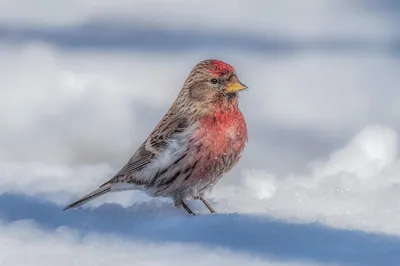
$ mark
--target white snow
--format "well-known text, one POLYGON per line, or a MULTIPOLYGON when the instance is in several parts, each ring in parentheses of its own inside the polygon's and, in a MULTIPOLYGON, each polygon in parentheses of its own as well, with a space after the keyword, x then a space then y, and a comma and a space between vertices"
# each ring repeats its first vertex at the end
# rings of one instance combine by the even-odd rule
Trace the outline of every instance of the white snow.
POLYGON ((245 265, 303 266, 318 265, 397 266, 400 259, 400 201, 399 106, 400 62, 395 51, 397 18, 360 1, 270 1, 140 1, 28 1, 0 1, 0 265, 245 265), (62 212, 64 206, 96 188, 122 167, 159 121, 177 95, 190 69, 200 60, 216 57, 234 65, 240 79, 250 88, 242 94, 240 105, 248 123, 249 141, 238 166, 222 180, 207 197, 219 213, 211 216, 199 201, 188 201, 198 215, 193 217, 174 207, 171 200, 150 198, 140 191, 124 191, 101 197, 79 210, 62 212), (253 42, 240 48, 223 39, 214 47, 211 41, 207 47, 198 46, 170 52, 141 46, 107 49, 115 44, 73 46, 84 24, 106 25, 139 28, 151 35, 168 30, 172 36, 181 30, 188 30, 195 35, 235 36, 244 42, 251 36, 272 41, 284 39, 295 48, 282 51, 252 49, 253 42), (63 34, 47 38, 49 32, 63 34))
POLYGON ((98 265, 130 265, 134 264, 147 265, 165 265, 166 260, 171 265, 193 264, 198 265, 242 265, 249 262, 253 265, 278 266, 295 266, 316 265, 309 263, 285 263, 270 261, 264 261, 245 254, 237 253, 221 248, 214 249, 190 244, 152 243, 144 241, 124 241, 117 237, 108 235, 90 234, 81 235, 78 231, 65 228, 60 228, 53 232, 49 232, 41 229, 31 222, 23 221, 10 224, 2 224, 0 228, 0 245, 2 249, 0 260, 1 265, 56 265, 98 265))
POLYGON ((306 5, 296 0, 268 1, 258 0, 193 0, 189 1, 181 0, 137 0, 133 1, 121 0, 110 2, 106 0, 72 0, 67 2, 60 0, 36 0, 28 2, 24 0, 15 0, 13 1, 1 1, 0 6, 0 23, 7 25, 20 26, 31 28, 39 27, 74 26, 99 21, 111 21, 118 24, 139 25, 143 27, 154 28, 190 29, 204 32, 221 31, 232 33, 252 34, 311 38, 328 37, 357 37, 379 41, 380 38, 389 38, 395 31, 395 21, 369 9, 368 3, 363 2, 342 0, 309 0, 306 5))
POLYGON ((291 174, 287 176, 279 177, 269 174, 263 169, 244 172, 239 183, 234 185, 219 186, 219 191, 215 191, 214 195, 218 203, 225 202, 220 206, 228 211, 235 211, 253 213, 263 213, 285 219, 295 219, 299 221, 318 222, 340 228, 354 229, 400 235, 400 208, 396 199, 400 192, 400 181, 397 177, 399 173, 400 159, 397 150, 397 135, 390 129, 382 126, 372 125, 365 128, 344 147, 332 153, 327 160, 312 164, 309 174, 291 174))
MULTIPOLYGON (((333 78, 328 90, 333 96, 320 94, 317 98, 279 97, 280 92, 299 90, 305 95, 313 95, 314 86, 293 81, 280 88, 274 85, 278 82, 280 67, 271 68, 275 61, 266 62, 248 56, 242 60, 256 65, 254 73, 246 72, 245 68, 238 70, 243 80, 254 81, 253 88, 243 95, 241 103, 242 109, 249 121, 250 141, 238 171, 228 174, 208 197, 222 215, 217 224, 231 230, 236 218, 229 213, 239 213, 252 224, 251 214, 277 218, 294 223, 317 222, 334 228, 353 229, 399 236, 400 210, 397 203, 400 195, 398 175, 400 171, 395 115, 389 98, 397 92, 388 87, 375 88, 362 81, 370 75, 370 68, 375 68, 377 63, 388 70, 378 74, 396 84, 398 77, 391 69, 393 61, 389 59, 380 59, 368 66, 369 61, 362 56, 354 57, 355 61, 365 60, 363 70, 349 58, 335 66, 323 64, 319 66, 335 70, 339 76, 341 63, 348 67, 344 71, 352 82, 344 84, 333 78), (262 159, 254 168, 247 167, 248 162, 257 162, 259 156, 266 154, 284 159, 286 154, 251 141, 262 137, 263 132, 252 133, 253 116, 258 123, 265 123, 267 131, 280 116, 279 125, 295 132, 309 124, 309 133, 329 136, 350 136, 349 140, 322 156, 308 161, 308 170, 298 173, 274 174, 274 165, 266 165, 262 159), (286 107, 304 100, 303 105, 312 105, 313 99, 318 99, 326 110, 334 102, 339 107, 344 94, 349 97, 348 102, 359 104, 357 98, 364 93, 363 98, 369 98, 362 109, 342 105, 336 115, 312 109, 299 115, 286 107), (362 124, 367 122, 370 104, 378 89, 392 93, 380 96, 387 103, 376 110, 390 126, 371 124, 356 130, 362 124), (254 104, 268 107, 264 112, 254 112, 254 104), (264 79, 269 83, 267 92, 262 90, 264 79), (268 78, 256 75, 260 71, 266 71, 268 78), (336 125, 336 134, 331 134, 332 124, 336 125), (361 122, 347 118, 357 116, 361 122), (282 103, 269 106, 273 101, 282 103), (367 86, 369 92, 360 91, 367 86), (360 87, 353 85, 361 82, 360 87)), ((0 172, 1 213, 6 225, 19 250, 26 244, 25 234, 44 234, 52 239, 61 239, 51 231, 61 227, 72 227, 85 237, 92 237, 86 228, 74 228, 75 222, 60 222, 55 217, 64 214, 60 211, 65 205, 91 191, 114 174, 140 144, 158 121, 175 96, 188 67, 170 57, 158 59, 150 56, 151 62, 147 62, 142 55, 131 55, 86 53, 80 54, 62 52, 47 46, 5 47, 10 53, 4 54, 2 83, 9 85, 1 93, 3 116, 1 122, 3 127, 0 172), (131 104, 130 97, 145 105, 143 109, 156 110, 151 119, 143 119, 142 111, 129 110, 131 104), (33 228, 23 225, 14 226, 14 220, 33 219, 38 224, 33 228), (153 79, 146 73, 150 70, 160 74, 158 79, 153 79), (11 208, 14 204, 23 206, 19 215, 11 208), (34 198, 18 199, 11 195, 24 195, 34 198), (139 74, 136 78, 127 72, 133 69, 139 74), (49 216, 42 226, 40 215, 49 216), (52 229, 41 228, 47 224, 53 224, 52 229), (30 99, 17 95, 31 95, 30 99), (64 80, 63 73, 69 73, 64 80)), ((96 211, 103 213, 111 227, 144 226, 141 220, 132 219, 129 223, 121 216, 133 212, 144 219, 157 221, 161 212, 162 228, 152 223, 143 229, 143 235, 154 229, 166 234, 166 227, 181 225, 194 229, 183 211, 176 210, 169 199, 151 199, 139 191, 112 193, 83 208, 96 207, 91 215, 97 218, 96 211), (106 214, 114 208, 119 215, 106 214), (104 208, 104 203, 118 203, 114 205, 104 208)), ((72 255, 82 237, 75 237, 67 243, 60 241, 54 254, 66 254, 66 261, 76 259, 76 265, 82 265, 84 260, 106 253, 101 250, 97 253, 83 252, 77 257, 72 255)), ((311 261, 326 264, 347 262, 339 259, 322 260, 319 255, 284 257, 275 262, 274 253, 262 258, 262 263, 285 263, 290 259, 311 261)), ((98 223, 96 219, 81 215, 82 209, 66 214, 86 224, 98 223)), ((204 253, 208 246, 201 242, 194 245, 193 256, 204 253)), ((205 207, 192 200, 191 205, 199 214, 207 214, 205 207)), ((209 220, 205 220, 203 236, 214 229, 209 220)), ((167 244, 157 244, 162 251, 180 250, 167 244)), ((230 252, 230 246, 223 241, 227 234, 215 241, 230 252)), ((80 243, 82 250, 91 250, 92 242, 80 243)), ((292 78, 304 69, 288 68, 292 78)), ((261 227, 274 231, 277 225, 268 223, 261 227)), ((100 231, 100 244, 105 249, 107 241, 102 235, 100 231)), ((123 257, 130 252, 122 251, 111 256, 123 257)), ((127 240, 129 245, 142 245, 134 240, 127 240)), ((285 236, 279 234, 272 239, 273 243, 285 236)), ((308 230, 301 227, 296 232, 301 235, 308 230)), ((178 240, 184 233, 175 228, 178 240)), ((247 255, 238 255, 238 261, 245 260, 247 255)), ((330 61, 329 57, 316 61, 320 63, 330 61)), ((161 240, 175 240, 169 234, 161 240)), ((244 254, 253 254, 252 250, 244 249, 244 254)), ((223 255, 215 255, 217 260, 224 260, 223 255)), ((150 263, 165 260, 172 261, 161 257, 150 263)), ((23 259, 12 255, 9 260, 23 259)), ((288 173, 292 161, 287 160, 288 173)), ((362 237, 354 237, 354 241, 362 241, 362 237)), ((42 252, 49 244, 44 241, 42 252)), ((246 227, 246 221, 236 226, 246 227)), ((199 55, 184 56, 193 59, 199 55)), ((93 224, 95 233, 100 230, 93 224)), ((241 57, 233 56, 238 62, 241 57)), ((327 248, 337 244, 333 242, 327 248)))

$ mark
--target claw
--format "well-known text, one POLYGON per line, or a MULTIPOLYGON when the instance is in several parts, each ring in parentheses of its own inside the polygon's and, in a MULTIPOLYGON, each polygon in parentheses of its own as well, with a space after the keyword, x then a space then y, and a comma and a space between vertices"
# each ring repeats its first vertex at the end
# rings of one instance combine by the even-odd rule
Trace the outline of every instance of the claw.
POLYGON ((174 202, 175 206, 178 208, 182 206, 190 215, 195 215, 195 214, 189 207, 182 199, 175 199, 174 202))
POLYGON ((202 201, 205 206, 209 209, 210 213, 216 213, 215 209, 211 206, 211 204, 206 201, 202 196, 196 196, 198 197, 194 197, 194 199, 198 199, 202 201))

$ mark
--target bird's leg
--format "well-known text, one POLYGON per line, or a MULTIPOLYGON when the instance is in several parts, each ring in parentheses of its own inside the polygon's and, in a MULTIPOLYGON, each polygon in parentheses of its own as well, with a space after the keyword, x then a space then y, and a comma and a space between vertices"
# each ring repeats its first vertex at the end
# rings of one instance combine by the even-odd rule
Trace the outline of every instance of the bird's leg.
POLYGON ((204 196, 198 196, 194 198, 197 199, 198 199, 202 201, 204 205, 208 208, 211 213, 216 213, 216 212, 212 206, 211 205, 211 204, 206 201, 203 197, 204 196))
POLYGON ((183 200, 182 201, 182 206, 189 214, 194 215, 195 215, 195 214, 183 200))
POLYGON ((195 214, 189 207, 182 199, 175 199, 174 202, 175 206, 178 207, 182 206, 190 215, 195 215, 195 214))

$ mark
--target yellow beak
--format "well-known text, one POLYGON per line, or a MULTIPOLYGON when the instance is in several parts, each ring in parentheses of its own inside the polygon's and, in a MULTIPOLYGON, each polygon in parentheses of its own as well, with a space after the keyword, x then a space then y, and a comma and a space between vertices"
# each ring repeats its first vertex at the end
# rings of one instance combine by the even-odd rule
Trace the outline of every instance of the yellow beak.
POLYGON ((245 89, 248 88, 248 87, 239 81, 235 81, 237 82, 229 83, 228 86, 226 88, 226 92, 229 93, 234 93, 245 89))

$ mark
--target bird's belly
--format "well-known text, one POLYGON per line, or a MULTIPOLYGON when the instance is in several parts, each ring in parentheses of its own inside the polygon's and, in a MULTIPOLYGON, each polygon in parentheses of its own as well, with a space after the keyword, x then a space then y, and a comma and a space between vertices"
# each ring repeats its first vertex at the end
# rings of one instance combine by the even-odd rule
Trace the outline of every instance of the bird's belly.
POLYGON ((222 140, 220 139, 219 141, 208 145, 204 143, 196 159, 198 166, 192 178, 196 180, 203 181, 207 183, 216 182, 224 174, 232 169, 232 168, 239 160, 244 147, 244 143, 240 140, 234 140, 230 139, 222 140))
POLYGON ((224 174, 233 168, 240 158, 247 139, 247 129, 243 117, 239 115, 239 119, 232 121, 219 121, 212 118, 202 122, 188 142, 187 149, 183 149, 183 158, 175 165, 163 173, 156 185, 149 188, 148 192, 152 195, 159 196, 194 197, 202 194, 207 190, 213 187, 224 174))
POLYGON ((214 123, 214 126, 200 129, 197 138, 199 144, 198 151, 194 157, 196 165, 196 169, 195 170, 190 178, 190 181, 197 185, 196 190, 201 192, 215 185, 222 176, 233 168, 235 164, 239 161, 247 139, 246 126, 243 119, 235 122, 222 124, 214 123))

